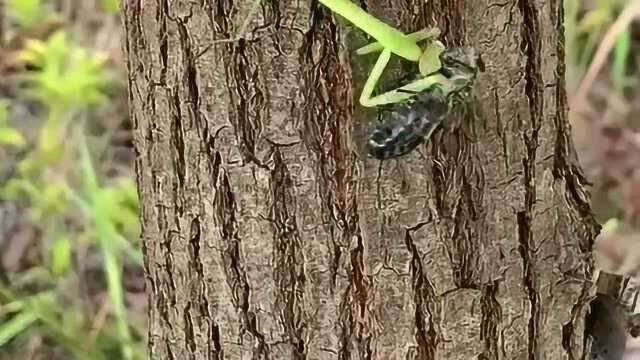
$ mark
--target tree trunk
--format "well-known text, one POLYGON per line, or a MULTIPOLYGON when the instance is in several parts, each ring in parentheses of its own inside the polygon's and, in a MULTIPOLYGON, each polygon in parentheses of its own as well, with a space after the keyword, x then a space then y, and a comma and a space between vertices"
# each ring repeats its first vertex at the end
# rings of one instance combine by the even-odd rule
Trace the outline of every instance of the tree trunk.
POLYGON ((568 125, 564 75, 563 0, 521 0, 508 2, 447 0, 359 1, 364 9, 407 32, 438 25, 447 46, 471 45, 481 54, 486 68, 475 83, 476 110, 452 118, 420 150, 396 161, 364 161, 359 129, 369 121, 356 100, 368 65, 352 51, 363 43, 363 36, 316 1, 262 1, 241 41, 213 43, 236 35, 252 7, 252 0, 151 1, 123 0, 131 111, 134 126, 149 304, 150 359, 580 359, 583 352, 584 317, 593 291, 591 247, 599 228, 592 217, 586 183, 576 159, 568 125))

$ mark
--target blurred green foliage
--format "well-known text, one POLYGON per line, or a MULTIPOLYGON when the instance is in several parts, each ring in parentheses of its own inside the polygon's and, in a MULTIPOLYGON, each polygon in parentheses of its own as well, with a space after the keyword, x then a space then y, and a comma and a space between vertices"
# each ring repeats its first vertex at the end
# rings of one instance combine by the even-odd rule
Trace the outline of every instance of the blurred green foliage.
POLYGON ((21 133, 17 130, 12 127, 7 123, 8 119, 8 111, 9 101, 5 99, 0 99, 0 145, 7 145, 17 147, 21 147, 25 145, 25 140, 21 133))
POLYGON ((118 12, 119 10, 119 0, 102 0, 101 4, 102 6, 103 11, 110 14, 114 14, 118 12))
POLYGON ((48 15, 43 3, 42 0, 7 0, 7 4, 8 14, 15 20, 19 27, 25 29, 29 29, 44 22, 48 15))
MULTIPOLYGON (((86 139, 86 128, 97 106, 106 104, 110 99, 106 94, 113 76, 105 65, 106 58, 70 41, 68 32, 61 30, 42 40, 28 39, 17 58, 29 64, 34 69, 23 73, 23 100, 41 105, 42 118, 35 134, 23 134, 9 125, 9 113, 12 103, 7 99, 0 101, 0 145, 28 149, 17 165, 16 174, 0 187, 0 201, 14 201, 27 206, 30 224, 38 232, 39 264, 8 275, 9 283, 0 282, 0 353, 19 353, 32 335, 37 334, 56 347, 62 347, 75 359, 145 359, 144 329, 137 329, 128 319, 122 284, 122 271, 125 264, 142 266, 142 255, 136 240, 139 236, 138 198, 134 179, 106 177, 97 172, 86 139), (79 249, 97 249, 107 289, 109 314, 98 330, 94 328, 96 315, 87 310, 86 298, 79 296, 78 282, 86 276, 79 267, 79 249)), ((41 0, 11 0, 7 3, 9 12, 21 28, 29 28, 37 25, 49 16, 41 0)), ((103 10, 112 14, 117 11, 118 1, 102 1, 103 10)))
POLYGON ((41 101, 47 104, 49 108, 61 111, 67 111, 79 105, 92 105, 100 103, 106 100, 103 91, 108 79, 108 75, 104 67, 106 57, 99 55, 90 56, 87 49, 69 43, 66 31, 58 31, 49 37, 47 41, 33 40, 27 40, 25 49, 20 53, 19 58, 26 61, 40 70, 26 74, 26 79, 30 84, 31 94, 41 101))
MULTIPOLYGON (((585 73, 590 65, 596 50, 608 30, 618 17, 620 13, 629 2, 629 0, 597 0, 590 2, 590 7, 585 9, 583 0, 564 0, 565 12, 565 37, 566 59, 570 77, 569 82, 577 82, 585 73)), ((617 37, 611 57, 610 68, 610 78, 616 91, 622 92, 630 83, 628 73, 628 64, 631 53, 631 37, 629 28, 617 37)))

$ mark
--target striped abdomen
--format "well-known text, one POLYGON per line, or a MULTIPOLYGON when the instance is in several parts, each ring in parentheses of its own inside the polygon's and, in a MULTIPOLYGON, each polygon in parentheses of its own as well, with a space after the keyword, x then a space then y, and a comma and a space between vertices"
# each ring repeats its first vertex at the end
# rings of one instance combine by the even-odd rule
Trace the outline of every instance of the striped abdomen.
POLYGON ((428 91, 417 95, 410 101, 398 105, 387 115, 386 119, 371 132, 367 144, 367 151, 373 157, 380 160, 390 159, 404 155, 410 152, 427 139, 444 118, 448 110, 447 99, 438 93, 432 91, 428 91))

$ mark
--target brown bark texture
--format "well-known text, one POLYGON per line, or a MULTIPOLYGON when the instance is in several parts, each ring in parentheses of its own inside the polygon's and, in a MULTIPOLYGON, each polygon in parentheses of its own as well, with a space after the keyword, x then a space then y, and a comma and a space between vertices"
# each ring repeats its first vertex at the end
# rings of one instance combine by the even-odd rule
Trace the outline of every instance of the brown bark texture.
POLYGON ((584 318, 593 289, 591 247, 599 228, 592 217, 587 183, 576 160, 568 122, 564 77, 563 0, 464 1, 458 0, 359 1, 357 5, 405 32, 438 25, 447 46, 470 45, 481 54, 486 70, 478 75, 470 110, 451 117, 420 150, 395 161, 364 160, 361 129, 375 120, 356 101, 373 57, 356 57, 352 51, 366 42, 362 34, 316 1, 262 0, 239 41, 218 42, 236 36, 252 7, 253 0, 124 0, 123 5, 131 114, 134 125, 149 306, 149 338, 151 359, 578 359, 582 358, 584 318))

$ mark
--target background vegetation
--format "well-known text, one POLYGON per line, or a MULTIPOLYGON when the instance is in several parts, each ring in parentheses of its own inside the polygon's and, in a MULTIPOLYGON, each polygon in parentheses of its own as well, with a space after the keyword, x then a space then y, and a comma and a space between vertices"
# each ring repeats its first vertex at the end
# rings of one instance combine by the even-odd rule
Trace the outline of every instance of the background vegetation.
MULTIPOLYGON (((146 359, 146 304, 139 239, 138 198, 132 170, 133 156, 126 98, 125 70, 121 60, 118 0, 6 0, 0 8, 0 359, 146 359)), ((640 196, 640 122, 637 117, 640 60, 636 19, 640 13, 640 1, 616 0, 565 0, 567 79, 571 108, 570 118, 580 159, 594 185, 595 210, 600 221, 607 224, 599 242, 599 259, 601 266, 637 273, 640 255, 639 228, 640 196)))

